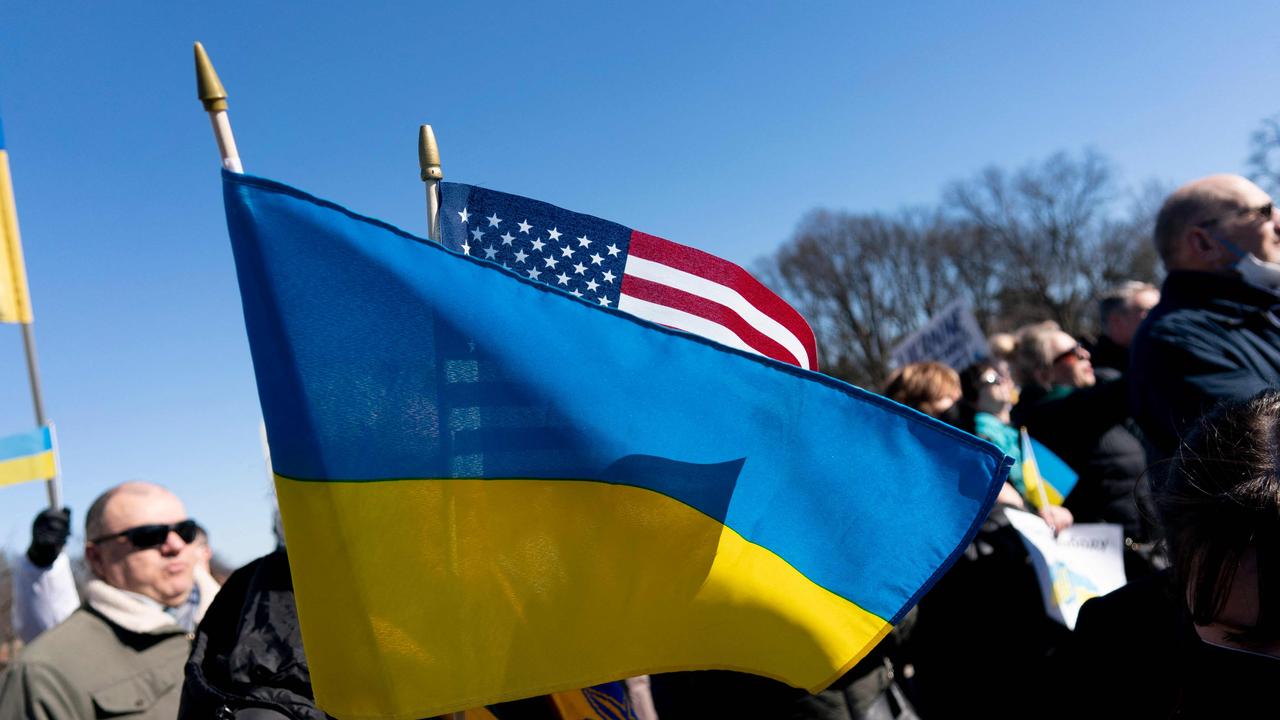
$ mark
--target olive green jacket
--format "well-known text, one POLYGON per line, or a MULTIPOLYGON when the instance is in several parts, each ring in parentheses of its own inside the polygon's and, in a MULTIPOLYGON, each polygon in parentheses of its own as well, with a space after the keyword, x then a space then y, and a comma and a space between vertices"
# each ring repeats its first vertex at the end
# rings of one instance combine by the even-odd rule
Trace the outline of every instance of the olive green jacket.
MULTIPOLYGON (((172 719, 177 715, 185 662, 190 651, 190 635, 173 623, 172 618, 160 609, 95 579, 88 584, 86 603, 62 623, 39 636, 20 655, 0 679, 0 718, 31 718, 35 720, 67 720, 111 717, 126 720, 172 719)), ((199 618, 218 590, 210 577, 196 579, 201 588, 199 618)))

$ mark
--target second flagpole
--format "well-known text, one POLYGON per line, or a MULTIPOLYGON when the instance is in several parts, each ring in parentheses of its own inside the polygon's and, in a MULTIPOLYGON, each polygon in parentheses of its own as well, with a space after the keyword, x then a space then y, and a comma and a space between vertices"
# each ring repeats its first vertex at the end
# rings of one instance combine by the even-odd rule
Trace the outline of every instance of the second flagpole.
POLYGON ((439 149, 431 125, 420 125, 418 149, 419 154, 420 176, 426 187, 426 196, 428 212, 428 238, 440 242, 439 211, 440 204, 439 185, 443 178, 439 149))

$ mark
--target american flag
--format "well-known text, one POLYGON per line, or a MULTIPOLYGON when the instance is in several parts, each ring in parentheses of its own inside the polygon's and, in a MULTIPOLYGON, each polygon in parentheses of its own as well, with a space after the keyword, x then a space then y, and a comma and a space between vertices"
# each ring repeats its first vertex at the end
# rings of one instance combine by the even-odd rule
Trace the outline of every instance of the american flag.
POLYGON ((616 308, 642 318, 685 331, 737 348, 810 369, 817 370, 816 342, 811 329, 800 314, 739 266, 710 254, 614 223, 531 199, 457 183, 441 183, 440 224, 443 244, 455 250, 489 261, 590 302, 616 308))

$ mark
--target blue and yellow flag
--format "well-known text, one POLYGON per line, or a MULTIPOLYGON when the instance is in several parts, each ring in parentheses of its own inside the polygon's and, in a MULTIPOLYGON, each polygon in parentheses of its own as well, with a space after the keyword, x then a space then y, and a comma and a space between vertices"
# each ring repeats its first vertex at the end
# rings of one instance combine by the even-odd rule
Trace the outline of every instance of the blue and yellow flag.
POLYGON ((1069 465, 1041 443, 1030 437, 1026 429, 1021 427, 1020 432, 1022 463, 1022 476, 1025 487, 1025 495, 1035 508, 1042 509, 1047 505, 1061 506, 1078 481, 1078 475, 1069 465))
POLYGON ((57 468, 53 430, 51 426, 45 426, 32 431, 0 438, 0 486, 10 485, 24 482, 54 478, 57 474, 57 468))
POLYGON ((0 125, 0 323, 29 323, 33 320, 13 191, 3 130, 0 125))
POLYGON ((816 692, 843 674, 880 640, 959 555, 985 517, 1009 469, 996 447, 875 395, 816 373, 721 345, 587 301, 268 180, 223 173, 226 210, 311 674, 319 707, 340 718, 419 718, 652 672, 715 667, 761 674, 816 692))

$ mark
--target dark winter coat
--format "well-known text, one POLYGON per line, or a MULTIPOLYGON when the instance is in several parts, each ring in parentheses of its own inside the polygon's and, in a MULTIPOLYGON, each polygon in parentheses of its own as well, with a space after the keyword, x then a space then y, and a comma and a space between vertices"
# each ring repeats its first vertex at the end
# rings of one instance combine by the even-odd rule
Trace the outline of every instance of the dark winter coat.
POLYGON ((1077 484, 1064 503, 1078 522, 1109 522, 1123 525, 1127 537, 1145 541, 1147 534, 1135 494, 1138 481, 1146 467, 1146 456, 1142 442, 1128 430, 1127 381, 1120 379, 1080 389, 1060 388, 1050 391, 1038 386, 1026 386, 1012 414, 1013 425, 1026 427, 1029 433, 1069 464, 1080 475, 1077 484))
POLYGON ((1280 387, 1280 297, 1254 287, 1235 277, 1200 272, 1174 271, 1165 280, 1160 301, 1138 329, 1133 342, 1130 371, 1132 413, 1152 447, 1154 460, 1171 457, 1180 439, 1193 427, 1193 423, 1219 400, 1245 400, 1266 389, 1280 387))
POLYGON ((1199 640, 1171 571, 1167 570, 1129 584, 1105 596, 1088 601, 1081 609, 1073 636, 1062 656, 1062 666, 1050 675, 1056 679, 1055 687, 1069 688, 1048 705, 1051 718, 1224 718, 1269 717, 1275 714, 1276 687, 1280 684, 1280 660, 1258 657, 1208 645, 1199 640))

